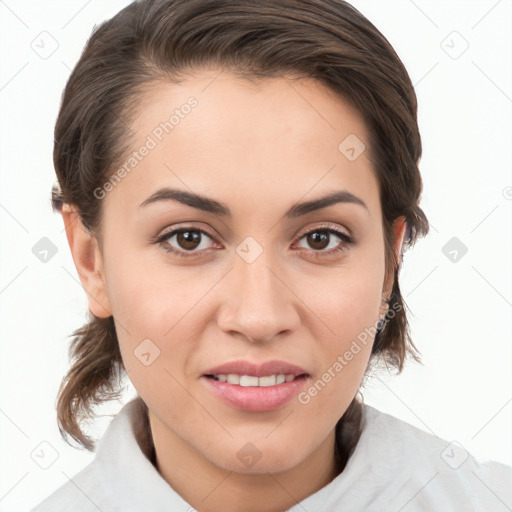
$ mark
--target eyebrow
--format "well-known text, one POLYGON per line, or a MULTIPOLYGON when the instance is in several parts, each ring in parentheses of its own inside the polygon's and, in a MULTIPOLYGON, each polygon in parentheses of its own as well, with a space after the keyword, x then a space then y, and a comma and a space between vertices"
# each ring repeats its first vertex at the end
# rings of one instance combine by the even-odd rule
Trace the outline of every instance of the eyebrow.
MULTIPOLYGON (((233 217, 230 209, 224 204, 210 198, 186 191, 167 187, 159 189, 143 202, 139 207, 144 207, 155 202, 173 200, 194 208, 207 212, 222 216, 233 217)), ((368 210, 367 206, 363 200, 346 190, 341 190, 323 196, 317 199, 295 204, 286 212, 285 217, 290 218, 296 218, 338 203, 350 203, 359 205, 368 210)))

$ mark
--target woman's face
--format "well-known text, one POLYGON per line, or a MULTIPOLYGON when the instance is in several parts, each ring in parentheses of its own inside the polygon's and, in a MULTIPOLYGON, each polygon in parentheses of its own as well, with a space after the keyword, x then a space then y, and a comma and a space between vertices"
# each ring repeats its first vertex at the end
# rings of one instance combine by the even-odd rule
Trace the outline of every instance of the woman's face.
MULTIPOLYGON (((155 445, 168 446, 230 471, 245 473, 280 472, 296 466, 321 450, 332 454, 335 426, 356 393, 368 362, 384 289, 384 245, 378 184, 364 149, 369 136, 358 113, 314 80, 267 79, 256 84, 219 70, 201 70, 178 85, 160 83, 145 95, 132 128, 135 137, 132 151, 117 179, 96 192, 103 202, 102 260, 106 299, 103 305, 114 318, 124 364, 135 389, 148 405, 155 445), (223 383, 225 374, 249 376, 236 385, 236 376, 223 383), (339 202, 318 200, 343 191, 339 202), (253 368, 270 361, 281 361, 274 366, 253 368), (235 367, 215 369, 230 362, 235 367), (285 379, 271 375, 295 375, 285 379)), ((89 309, 100 317, 107 313, 93 301, 89 309)))

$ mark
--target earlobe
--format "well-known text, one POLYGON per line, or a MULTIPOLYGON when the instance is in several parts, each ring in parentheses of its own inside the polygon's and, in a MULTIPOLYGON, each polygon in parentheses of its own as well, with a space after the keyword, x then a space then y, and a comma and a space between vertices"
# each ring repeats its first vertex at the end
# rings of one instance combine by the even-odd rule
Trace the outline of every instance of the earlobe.
POLYGON ((79 214, 71 205, 64 204, 62 208, 62 215, 65 227, 67 239, 78 274, 83 287, 87 295, 90 313, 99 318, 110 317, 112 313, 108 297, 106 285, 103 273, 103 264, 101 255, 96 238, 89 233, 84 227, 79 214))

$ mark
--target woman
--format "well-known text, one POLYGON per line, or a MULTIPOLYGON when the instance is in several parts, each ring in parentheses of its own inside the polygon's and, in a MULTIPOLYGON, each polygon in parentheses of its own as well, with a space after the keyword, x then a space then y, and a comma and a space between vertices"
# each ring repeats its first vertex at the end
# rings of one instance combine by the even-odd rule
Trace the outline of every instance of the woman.
POLYGON ((72 366, 59 391, 58 416, 60 431, 92 451, 94 444, 80 426, 96 404, 117 396, 120 377, 127 374, 139 394, 115 418, 99 444, 94 461, 34 510, 252 511, 347 510, 509 510, 512 500, 508 486, 512 471, 499 463, 480 464, 457 447, 364 404, 357 393, 364 378, 380 360, 401 370, 407 357, 420 358, 410 336, 398 279, 403 252, 428 231, 428 220, 419 205, 422 187, 418 164, 421 154, 415 93, 406 69, 384 36, 352 6, 340 0, 159 0, 135 2, 95 30, 66 86, 56 127, 54 159, 59 185, 53 191, 53 206, 62 213, 73 258, 89 301, 90 322, 74 333, 72 366))

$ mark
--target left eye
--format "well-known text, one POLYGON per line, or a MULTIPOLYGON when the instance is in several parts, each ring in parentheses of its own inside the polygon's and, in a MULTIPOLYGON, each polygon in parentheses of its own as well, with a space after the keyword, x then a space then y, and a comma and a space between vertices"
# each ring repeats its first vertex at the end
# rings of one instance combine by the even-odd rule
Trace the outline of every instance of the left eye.
POLYGON ((314 252, 319 252, 328 253, 335 252, 338 250, 342 250, 344 245, 347 245, 351 243, 351 238, 343 232, 330 228, 318 228, 305 234, 299 239, 301 240, 305 239, 310 246, 314 249, 314 252), (342 243, 340 248, 340 241, 345 243, 342 243))

